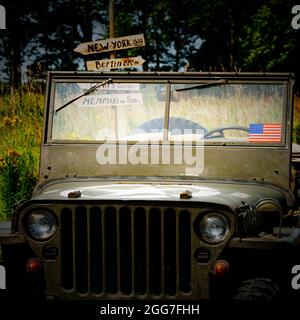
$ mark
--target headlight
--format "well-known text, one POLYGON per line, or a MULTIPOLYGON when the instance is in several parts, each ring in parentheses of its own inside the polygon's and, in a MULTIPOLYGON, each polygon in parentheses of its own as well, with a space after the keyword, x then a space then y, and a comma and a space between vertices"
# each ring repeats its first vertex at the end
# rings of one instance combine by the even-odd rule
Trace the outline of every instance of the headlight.
POLYGON ((225 216, 222 215, 218 213, 209 213, 211 214, 207 214, 201 219, 200 224, 200 234, 203 240, 211 244, 216 244, 221 242, 225 240, 228 235, 229 231, 229 224, 225 216))
POLYGON ((49 211, 37 210, 37 211, 30 213, 28 217, 27 218, 27 228, 29 235, 33 238, 37 240, 46 240, 50 238, 50 237, 54 235, 57 229, 57 223, 55 218, 53 214, 49 211))

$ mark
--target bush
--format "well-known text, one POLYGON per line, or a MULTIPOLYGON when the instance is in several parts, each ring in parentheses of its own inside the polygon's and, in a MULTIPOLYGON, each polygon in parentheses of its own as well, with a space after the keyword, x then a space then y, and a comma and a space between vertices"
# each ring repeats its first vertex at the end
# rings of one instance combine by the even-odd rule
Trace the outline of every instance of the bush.
POLYGON ((296 96, 294 98, 294 115, 293 132, 293 142, 299 144, 300 144, 300 97, 296 96))
POLYGON ((297 144, 300 144, 300 124, 298 124, 294 126, 293 131, 293 142, 297 144))
POLYGON ((36 185, 38 176, 35 167, 36 160, 33 155, 31 151, 29 151, 25 154, 22 155, 15 150, 9 149, 4 157, 0 157, 0 184, 1 190, 0 199, 2 203, 2 210, 0 218, 5 219, 10 218, 11 210, 15 202, 26 199, 30 198, 34 187, 36 185))
POLYGON ((25 86, 13 94, 5 94, 0 97, 0 191, 0 220, 6 220, 10 218, 10 213, 14 202, 24 199, 30 198, 33 189, 38 179, 38 172, 43 115, 44 97, 42 94, 34 92, 30 86, 25 86))

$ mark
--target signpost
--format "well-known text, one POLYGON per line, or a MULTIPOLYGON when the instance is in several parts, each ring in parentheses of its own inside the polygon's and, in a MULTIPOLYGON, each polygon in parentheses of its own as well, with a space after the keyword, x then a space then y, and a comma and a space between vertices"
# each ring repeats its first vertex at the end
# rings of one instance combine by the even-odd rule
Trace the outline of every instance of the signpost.
MULTIPOLYGON (((109 36, 110 38, 114 38, 115 36, 115 22, 114 5, 114 0, 109 0, 109 36)), ((116 53, 113 51, 111 51, 110 54, 110 59, 112 59, 116 58, 116 53)))
POLYGON ((114 0, 109 0, 109 22, 110 38, 108 39, 82 43, 77 46, 73 51, 85 55, 96 54, 104 52, 110 52, 110 59, 86 61, 86 67, 88 71, 97 71, 124 68, 141 66, 146 61, 140 57, 136 57, 116 58, 115 51, 119 50, 130 49, 145 46, 145 42, 144 35, 140 34, 115 38, 114 35, 114 0))
POLYGON ((106 39, 92 42, 88 42, 82 43, 74 49, 74 51, 84 55, 100 53, 105 52, 118 50, 129 49, 138 47, 145 46, 145 40, 143 34, 136 35, 122 37, 106 39))
POLYGON ((87 70, 90 71, 98 71, 114 69, 123 68, 134 67, 141 66, 145 61, 143 58, 139 57, 128 57, 124 58, 110 59, 99 60, 87 61, 87 70))
MULTIPOLYGON (((88 71, 98 71, 141 66, 145 61, 143 58, 139 57, 116 58, 115 52, 118 50, 130 49, 145 46, 145 40, 143 34, 134 35, 115 38, 114 35, 114 0, 109 0, 109 22, 110 38, 108 39, 82 43, 77 46, 73 51, 74 51, 83 55, 98 54, 104 52, 110 52, 109 59, 86 61, 86 67, 88 71)), ((118 134, 117 127, 118 123, 117 110, 117 106, 128 105, 139 105, 143 103, 143 98, 142 93, 138 92, 137 93, 117 94, 103 94, 98 96, 94 95, 86 96, 76 102, 81 104, 82 107, 97 107, 108 106, 112 107, 112 126, 114 129, 117 140, 118 134)), ((122 84, 126 86, 136 86, 136 84, 122 84)), ((132 90, 138 90, 136 87, 132 90)), ((116 86, 114 90, 118 90, 116 86)), ((110 90, 110 87, 105 88, 110 90)))

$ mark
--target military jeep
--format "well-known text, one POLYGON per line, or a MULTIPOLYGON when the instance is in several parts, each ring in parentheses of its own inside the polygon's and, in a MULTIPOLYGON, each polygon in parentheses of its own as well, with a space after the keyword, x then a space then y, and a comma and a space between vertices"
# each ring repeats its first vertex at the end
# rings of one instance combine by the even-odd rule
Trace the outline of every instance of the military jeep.
POLYGON ((6 268, 7 290, 35 293, 43 297, 59 299, 125 299, 211 299, 215 298, 256 299, 271 299, 291 292, 292 267, 296 264, 300 233, 298 226, 297 197, 298 157, 292 158, 293 74, 282 73, 126 72, 48 72, 39 180, 30 200, 15 205, 10 230, 5 226, 1 230, 2 265, 6 268))

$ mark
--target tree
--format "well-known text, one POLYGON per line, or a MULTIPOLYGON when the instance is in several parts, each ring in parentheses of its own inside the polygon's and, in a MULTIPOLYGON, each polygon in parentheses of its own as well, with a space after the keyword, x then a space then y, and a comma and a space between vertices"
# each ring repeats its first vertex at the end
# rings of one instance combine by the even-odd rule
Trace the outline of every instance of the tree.
MULTIPOLYGON (((115 0, 115 37, 144 33, 147 46, 117 52, 118 57, 141 55, 146 61, 143 66, 143 70, 172 70, 176 71, 186 69, 199 71, 255 71, 259 70, 282 71, 295 71, 300 74, 300 44, 299 31, 291 28, 292 15, 291 10, 296 0, 232 0, 181 0, 177 1, 167 0, 115 0)), ((13 0, 3 0, 7 13, 7 29, 0 32, 0 56, 7 66, 3 70, 13 89, 21 82, 21 71, 28 67, 34 69, 42 65, 45 69, 68 70, 84 69, 84 59, 99 59, 100 55, 84 57, 72 51, 80 43, 108 38, 108 1, 96 0, 51 0, 47 1, 31 0, 20 2, 13 0)), ((107 58, 110 54, 102 53, 101 58, 107 58)))
POLYGON ((9 81, 12 90, 17 88, 21 80, 21 68, 26 56, 26 49, 31 39, 35 37, 36 33, 35 31, 37 22, 38 10, 37 11, 39 1, 35 0, 31 0, 26 3, 22 2, 4 0, 3 4, 6 9, 7 28, 1 34, 2 50, 2 54, 6 59, 7 65, 6 69, 9 76, 9 81))
POLYGON ((138 49, 130 50, 129 54, 135 55, 140 53, 146 61, 144 65, 144 70, 172 70, 177 71, 186 64, 188 56, 192 54, 197 46, 194 42, 199 38, 197 34, 191 32, 189 21, 193 20, 195 13, 194 6, 197 1, 193 0, 183 0, 179 1, 163 0, 152 1, 150 0, 130 0, 125 2, 121 1, 116 2, 116 9, 117 15, 116 24, 117 35, 120 36, 139 33, 144 33, 146 40, 146 47, 138 49))
POLYGON ((2 70, 7 74, 9 82, 12 88, 17 88, 21 80, 21 71, 28 67, 32 68, 38 64, 43 66, 47 69, 76 70, 79 66, 80 60, 73 52, 74 47, 79 43, 83 41, 91 41, 100 23, 107 22, 104 12, 106 13, 106 6, 103 1, 81 0, 52 0, 48 1, 28 0, 21 2, 14 0, 5 0, 3 4, 7 11, 7 29, 0 33, 0 43, 2 43, 2 48, 0 55, 5 62, 6 67, 2 70))
POLYGON ((252 22, 244 27, 242 32, 242 36, 239 40, 242 54, 242 64, 245 70, 260 71, 294 71, 297 64, 299 67, 299 62, 295 64, 290 64, 290 59, 296 62, 293 58, 299 51, 299 33, 296 33, 291 26, 291 11, 292 5, 291 1, 272 1, 271 3, 262 5, 253 17, 252 22))
POLYGON ((190 23, 190 28, 203 39, 203 43, 201 47, 196 53, 191 55, 190 59, 193 69, 207 71, 213 70, 226 71, 236 71, 241 69, 240 58, 240 44, 238 40, 241 38, 241 33, 244 25, 250 22, 253 14, 255 14, 262 0, 254 0, 250 1, 234 0, 233 1, 217 0, 213 1, 209 0, 201 0, 193 8, 197 8, 193 19, 190 23))

